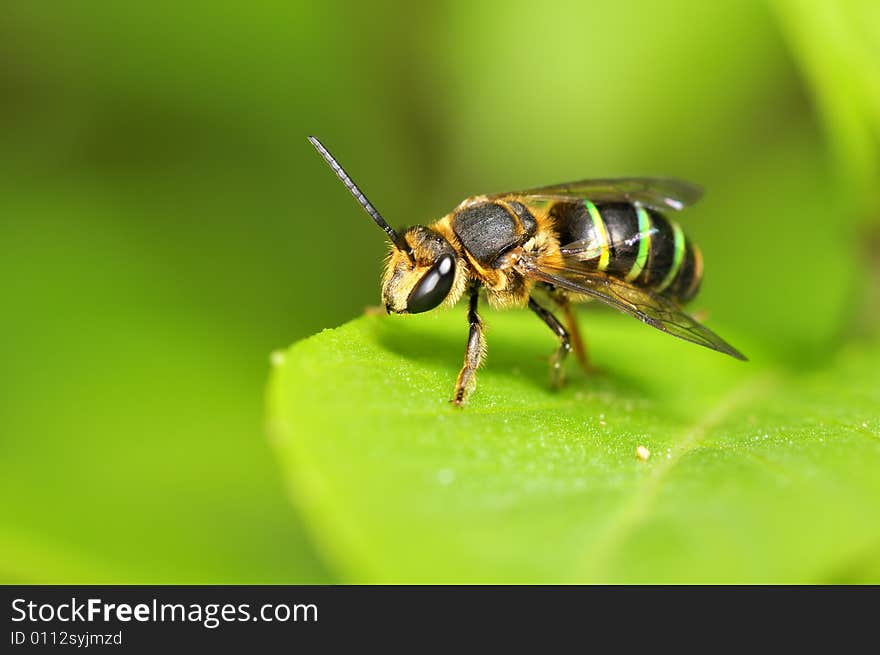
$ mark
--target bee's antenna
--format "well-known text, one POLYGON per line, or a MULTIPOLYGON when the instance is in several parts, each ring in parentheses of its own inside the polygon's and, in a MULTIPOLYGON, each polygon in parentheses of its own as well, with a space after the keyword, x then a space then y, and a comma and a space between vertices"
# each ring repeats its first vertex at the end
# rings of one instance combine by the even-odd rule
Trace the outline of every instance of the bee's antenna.
POLYGON ((308 139, 363 208, 377 224, 381 228, 385 231, 394 245, 409 256, 410 260, 414 263, 414 257, 412 249, 406 241, 394 231, 361 191, 351 178, 333 156, 316 137, 310 135, 308 139))

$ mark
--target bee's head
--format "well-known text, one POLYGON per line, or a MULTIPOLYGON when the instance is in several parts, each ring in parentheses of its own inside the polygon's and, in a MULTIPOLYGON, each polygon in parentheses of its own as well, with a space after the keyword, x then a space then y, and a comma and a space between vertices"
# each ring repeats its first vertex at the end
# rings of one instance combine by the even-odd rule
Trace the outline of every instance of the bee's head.
POLYGON ((466 275, 463 267, 458 264, 455 250, 446 238, 435 230, 421 226, 412 227, 400 234, 393 230, 324 146, 313 136, 309 140, 372 219, 387 235, 393 246, 387 262, 383 282, 383 300, 388 313, 421 313, 435 308, 445 300, 452 304, 460 298, 464 290, 466 275))
POLYGON ((408 250, 395 245, 388 258, 383 278, 382 298, 388 313, 420 313, 436 308, 446 299, 455 300, 461 295, 460 289, 453 289, 463 285, 464 276, 458 272, 456 252, 447 239, 437 232, 427 227, 417 226, 405 230, 403 238, 408 250))

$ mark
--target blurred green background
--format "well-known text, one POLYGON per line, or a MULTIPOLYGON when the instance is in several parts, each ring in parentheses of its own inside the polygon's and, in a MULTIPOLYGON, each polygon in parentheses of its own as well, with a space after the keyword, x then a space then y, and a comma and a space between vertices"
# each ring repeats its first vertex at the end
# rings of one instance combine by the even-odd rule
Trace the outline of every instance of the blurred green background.
POLYGON ((870 274, 880 186, 880 4, 873 2, 620 1, 540 3, 495 2, 210 4, 210 9, 175 3, 5 3, 0 13, 0 360, 0 581, 9 582, 295 583, 338 580, 308 539, 286 495, 263 430, 263 396, 270 351, 321 329, 338 325, 376 302, 384 240, 305 141, 307 133, 322 137, 393 225, 430 221, 468 195, 588 177, 647 174, 679 176, 702 183, 709 193, 683 220, 707 257, 707 274, 701 300, 734 344, 749 343, 791 367, 812 367, 854 334, 876 330, 876 278, 870 274))

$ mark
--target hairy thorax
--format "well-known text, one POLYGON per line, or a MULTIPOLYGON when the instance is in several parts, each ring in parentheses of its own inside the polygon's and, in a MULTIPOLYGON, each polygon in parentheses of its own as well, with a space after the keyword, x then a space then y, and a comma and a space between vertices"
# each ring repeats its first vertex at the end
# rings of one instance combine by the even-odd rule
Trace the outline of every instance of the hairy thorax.
POLYGON ((492 269, 482 272, 484 285, 487 289, 487 299, 491 306, 501 309, 526 306, 535 282, 522 275, 515 267, 523 255, 528 255, 542 264, 557 265, 561 263, 558 240, 552 230, 540 230, 522 245, 503 254, 496 260, 492 269))

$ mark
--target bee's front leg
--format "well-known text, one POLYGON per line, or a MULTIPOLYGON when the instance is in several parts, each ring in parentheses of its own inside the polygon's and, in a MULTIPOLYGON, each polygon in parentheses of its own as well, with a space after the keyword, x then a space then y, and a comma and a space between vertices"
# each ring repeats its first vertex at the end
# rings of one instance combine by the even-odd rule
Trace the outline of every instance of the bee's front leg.
POLYGON ((562 365, 566 357, 572 348, 570 338, 568 333, 563 326, 553 314, 539 305, 534 299, 529 298, 528 305, 530 309, 538 315, 553 332, 560 341, 560 346, 550 358, 550 366, 551 384, 557 387, 561 385, 564 380, 564 377, 562 365))
POLYGON ((463 367, 460 372, 456 383, 454 396, 451 402, 458 406, 462 406, 476 385, 476 372, 481 364, 485 354, 485 341, 482 322, 477 311, 478 307, 479 287, 475 285, 470 288, 469 310, 468 308, 469 334, 463 367))

